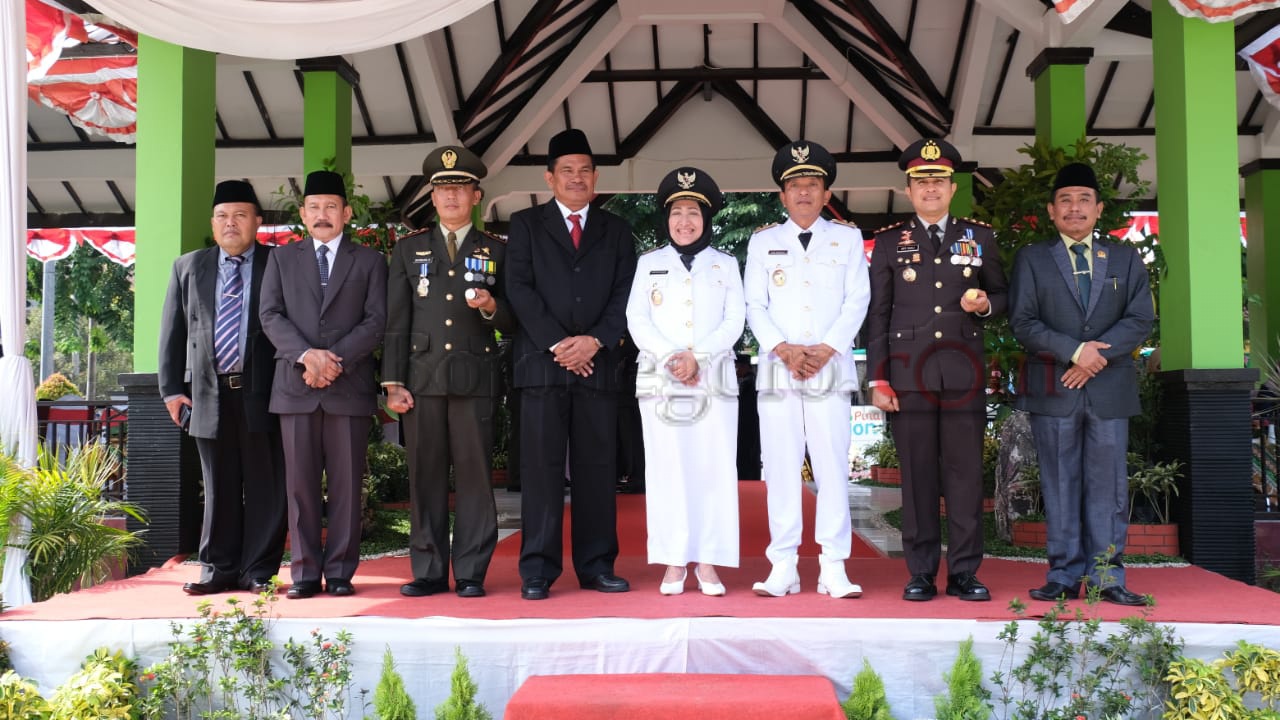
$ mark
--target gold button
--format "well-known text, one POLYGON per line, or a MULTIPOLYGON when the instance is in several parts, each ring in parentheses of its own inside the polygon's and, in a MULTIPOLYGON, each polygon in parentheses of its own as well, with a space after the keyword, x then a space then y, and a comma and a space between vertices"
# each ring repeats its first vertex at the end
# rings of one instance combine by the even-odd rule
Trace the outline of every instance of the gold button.
POLYGON ((451 319, 446 319, 445 324, 447 326, 452 326, 453 322, 451 319))
POLYGON ((806 312, 810 312, 811 310, 810 306, 805 306, 801 309, 806 312))
POLYGON ((692 321, 686 321, 685 325, 686 325, 687 328, 692 328, 693 324, 692 321))
POLYGON ((446 350, 451 350, 452 348, 452 344, 450 343, 445 343, 444 348, 446 350))
POLYGON ((451 270, 448 271, 448 277, 452 277, 456 275, 456 271, 455 271, 451 269, 451 270))
POLYGON ((693 304, 692 300, 690 299, 685 301, 686 306, 692 306, 693 304))
POLYGON ((812 332, 808 331, 805 332, 805 337, 812 337, 812 332))
POLYGON ((445 297, 446 301, 452 301, 454 297, 452 293, 447 293, 445 297))
POLYGON ((942 308, 939 306, 935 306, 934 311, 935 309, 935 313, 939 314, 942 312, 942 308))
POLYGON ((811 259, 807 257, 805 259, 804 257, 804 262, 807 264, 811 262, 811 259))
POLYGON ((899 332, 895 334, 897 338, 901 338, 902 336, 900 332, 899 332))
POLYGON ((491 347, 486 346, 485 351, 486 353, 491 352, 491 347))
POLYGON ((937 281, 935 284, 936 289, 937 288, 941 288, 943 287, 943 283, 941 281, 937 281))
POLYGON ((940 331, 935 331, 934 336, 939 339, 942 337, 943 333, 940 331))
POLYGON ((942 262, 940 258, 936 256, 934 260, 935 264, 941 264, 942 262))
POLYGON ((684 284, 688 285, 691 284, 691 278, 687 278, 684 280, 684 284))
POLYGON ((804 287, 810 287, 811 284, 810 281, 806 280, 803 283, 804 287))

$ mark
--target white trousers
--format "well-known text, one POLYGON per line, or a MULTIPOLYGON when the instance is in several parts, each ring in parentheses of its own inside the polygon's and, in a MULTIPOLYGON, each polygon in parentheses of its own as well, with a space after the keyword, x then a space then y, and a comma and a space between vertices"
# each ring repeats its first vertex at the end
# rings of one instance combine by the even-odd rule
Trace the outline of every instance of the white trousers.
POLYGON ((788 390, 759 392, 758 401, 764 479, 766 483, 770 538, 766 556, 774 563, 796 557, 803 533, 802 500, 803 489, 801 474, 807 445, 817 493, 814 536, 828 560, 843 560, 849 558, 852 534, 848 495, 848 457, 850 442, 850 393, 836 391, 824 393, 788 390))

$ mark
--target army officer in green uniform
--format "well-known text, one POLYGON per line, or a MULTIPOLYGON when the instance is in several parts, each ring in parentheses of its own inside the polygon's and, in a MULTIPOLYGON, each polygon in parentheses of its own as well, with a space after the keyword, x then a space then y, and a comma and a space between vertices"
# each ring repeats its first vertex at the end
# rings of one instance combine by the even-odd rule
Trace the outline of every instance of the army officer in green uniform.
POLYGON ((410 551, 413 579, 400 588, 403 595, 417 597, 449 591, 448 572, 452 558, 456 594, 461 597, 482 597, 485 593, 483 583, 497 539, 496 511, 490 480, 496 395, 501 394, 501 373, 494 331, 512 332, 516 320, 502 293, 505 241, 472 226, 472 210, 483 198, 479 183, 487 171, 481 160, 463 146, 441 146, 430 153, 423 163, 439 225, 400 238, 392 253, 388 284, 388 320, 381 373, 389 408, 402 415, 410 480, 411 518, 410 551), (451 547, 448 502, 450 464, 455 472, 456 515, 451 547))

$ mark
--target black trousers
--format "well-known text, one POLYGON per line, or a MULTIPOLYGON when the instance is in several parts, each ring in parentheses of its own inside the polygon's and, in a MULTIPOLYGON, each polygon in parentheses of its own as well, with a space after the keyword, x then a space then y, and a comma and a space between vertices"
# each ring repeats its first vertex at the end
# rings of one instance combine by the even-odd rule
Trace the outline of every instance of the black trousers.
POLYGON ((215 439, 195 438, 201 463, 204 486, 203 520, 198 555, 202 568, 200 583, 247 585, 249 581, 271 577, 279 573, 286 527, 284 462, 279 432, 249 432, 244 413, 243 390, 222 388, 219 395, 218 435, 215 439))
POLYGON ((618 553, 616 526, 616 455, 617 393, 592 390, 575 385, 567 387, 537 387, 521 389, 522 546, 519 566, 521 578, 544 577, 553 582, 563 571, 563 535, 565 463, 567 449, 571 479, 570 510, 573 567, 580 581, 611 572, 618 553))
POLYGON ((891 416, 891 429, 901 463, 903 511, 902 534, 903 550, 910 574, 937 574, 940 560, 941 542, 939 498, 945 495, 949 536, 947 562, 949 574, 976 572, 981 563, 983 550, 982 503, 982 448, 985 413, 980 394, 957 391, 943 391, 939 393, 898 392, 900 411, 891 416))

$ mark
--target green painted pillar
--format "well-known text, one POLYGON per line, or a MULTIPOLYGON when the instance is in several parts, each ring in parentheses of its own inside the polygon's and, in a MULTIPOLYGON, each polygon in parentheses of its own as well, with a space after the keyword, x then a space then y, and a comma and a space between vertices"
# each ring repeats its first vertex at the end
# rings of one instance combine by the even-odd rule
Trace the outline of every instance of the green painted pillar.
POLYGON ((136 223, 137 253, 135 265, 134 368, 137 372, 156 372, 158 363, 157 348, 162 307, 172 263, 181 253, 202 247, 211 239, 210 206, 214 184, 215 116, 215 57, 213 53, 185 48, 143 35, 139 37, 136 166, 136 223))
POLYGON ((359 75, 345 58, 338 56, 300 60, 297 67, 304 73, 304 174, 325 168, 325 162, 332 158, 334 169, 340 173, 351 173, 352 88, 359 84, 359 75))
POLYGON ((1280 159, 1261 159, 1250 163, 1240 170, 1245 179, 1245 199, 1248 241, 1247 256, 1247 285, 1249 298, 1250 366, 1262 368, 1265 360, 1280 362, 1280 159))
POLYGON ((1160 239, 1169 270, 1161 285, 1161 400, 1157 429, 1165 458, 1183 462, 1176 512, 1181 552, 1194 564, 1238 580, 1252 582, 1255 574, 1250 399, 1258 372, 1243 367, 1243 346, 1239 217, 1239 189, 1234 26, 1181 17, 1167 1, 1151 3, 1156 127, 1156 166, 1160 239))
POLYGON ((952 181, 957 186, 949 207, 949 213, 956 217, 971 217, 973 213, 974 202, 973 187, 973 172, 976 168, 976 163, 962 163, 960 168, 952 175, 952 181))
POLYGON ((1043 50, 1028 66, 1027 74, 1034 82, 1036 129, 1036 139, 1056 147, 1066 147, 1075 144, 1086 132, 1085 69, 1093 54, 1093 48, 1050 47, 1043 50))

